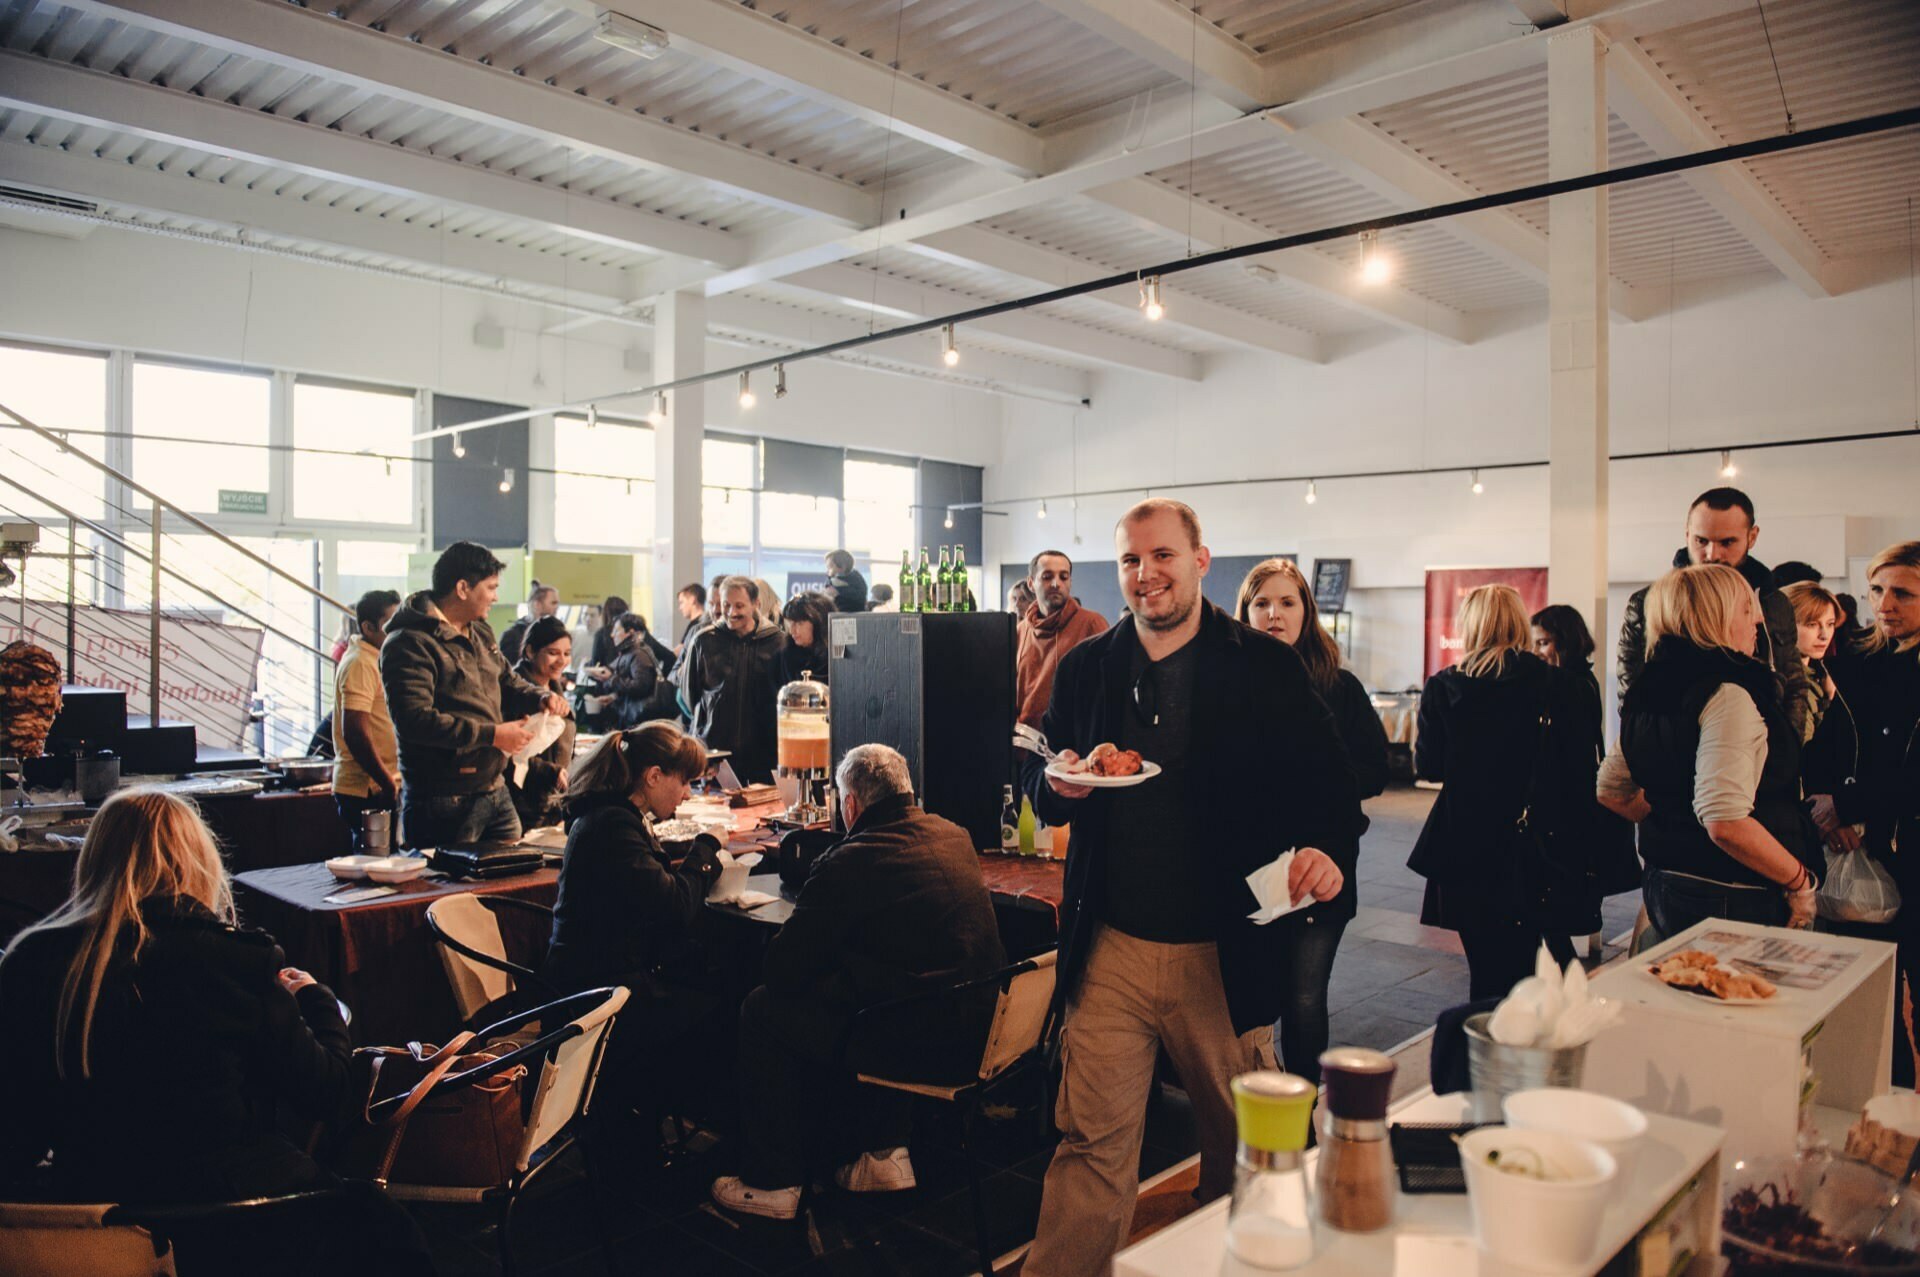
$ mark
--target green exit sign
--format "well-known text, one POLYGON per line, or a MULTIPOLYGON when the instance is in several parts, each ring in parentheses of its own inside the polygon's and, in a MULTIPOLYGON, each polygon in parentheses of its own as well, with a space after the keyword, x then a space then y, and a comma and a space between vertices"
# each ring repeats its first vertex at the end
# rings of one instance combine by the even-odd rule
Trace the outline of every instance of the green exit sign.
POLYGON ((220 489, 218 493, 218 512, 222 514, 268 514, 268 494, 263 492, 220 489))

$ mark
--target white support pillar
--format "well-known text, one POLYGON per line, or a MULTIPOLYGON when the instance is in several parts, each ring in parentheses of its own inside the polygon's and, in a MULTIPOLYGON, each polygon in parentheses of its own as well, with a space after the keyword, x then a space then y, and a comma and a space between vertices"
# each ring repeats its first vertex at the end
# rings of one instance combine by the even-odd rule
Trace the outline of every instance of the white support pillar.
MULTIPOLYGON (((1606 657, 1613 647, 1607 614, 1608 412, 1608 192, 1604 189, 1552 197, 1549 210, 1550 368, 1549 443, 1549 587, 1551 599, 1576 606, 1587 618, 1596 639, 1596 671, 1607 686, 1606 657)), ((1604 40, 1591 26, 1551 36, 1548 42, 1549 104, 1549 177, 1555 180, 1589 174, 1607 166, 1604 40)))
MULTIPOLYGON (((702 469, 705 387, 698 385, 668 392, 666 421, 655 427, 655 500, 651 627, 670 646, 683 627, 674 606, 678 587, 703 578, 702 469)), ((653 381, 660 384, 705 372, 706 300, 702 293, 694 291, 660 295, 654 303, 653 381)))

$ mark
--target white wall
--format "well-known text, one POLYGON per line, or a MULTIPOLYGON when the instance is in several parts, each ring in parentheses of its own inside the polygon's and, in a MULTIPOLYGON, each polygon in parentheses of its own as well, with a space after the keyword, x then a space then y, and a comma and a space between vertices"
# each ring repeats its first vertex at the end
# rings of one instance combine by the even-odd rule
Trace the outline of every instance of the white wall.
MULTIPOLYGON (((1506 330, 1463 347, 1406 336, 1353 349, 1322 366, 1253 353, 1217 358, 1197 386, 1117 373, 1097 379, 1091 408, 1076 411, 1022 400, 1005 404, 1005 454, 985 475, 988 501, 1056 494, 1045 524, 1030 500, 987 522, 989 563, 1015 562, 1078 531, 1088 570, 1107 570, 1111 522, 1147 490, 1188 500, 1201 515, 1211 549, 1220 554, 1283 552, 1354 559, 1355 669, 1373 687, 1417 684, 1421 671, 1421 584, 1428 565, 1544 565, 1549 511, 1545 468, 1485 472, 1485 495, 1473 496, 1464 474, 1321 481, 1312 507, 1299 483, 1180 489, 1200 481, 1538 460, 1546 455, 1547 355, 1543 324, 1512 316, 1506 330), (1081 498, 1071 513, 1057 493, 1126 490, 1081 498)), ((1612 328, 1611 451, 1621 453, 1810 437, 1912 426, 1914 349, 1907 280, 1832 299, 1809 300, 1787 283, 1752 280, 1682 290, 1672 315, 1612 328)), ((1909 439, 1738 452, 1736 483, 1755 497, 1762 533, 1756 552, 1766 562, 1803 558, 1842 578, 1849 558, 1920 532, 1920 433, 1909 439)), ((1611 629, 1627 591, 1662 571, 1678 544, 1687 502, 1719 479, 1717 456, 1615 462, 1610 475, 1611 629)))
MULTIPOLYGON (((565 314, 417 281, 102 227, 77 240, 0 228, 0 337, 105 347, 329 375, 527 405, 584 399, 647 382, 649 362, 626 368, 627 354, 651 352, 651 330, 603 324, 563 337, 540 337, 565 314), (473 327, 483 317, 507 330, 503 349, 475 346, 473 327)), ((730 385, 708 388, 708 426, 983 465, 999 457, 1000 398, 989 393, 815 360, 789 370, 790 396, 776 402, 769 375, 755 380, 760 402, 750 413, 739 410, 730 385)), ((725 366, 764 354, 716 342, 708 344, 708 366, 725 366)), ((606 407, 639 415, 649 404, 640 400, 606 407)))

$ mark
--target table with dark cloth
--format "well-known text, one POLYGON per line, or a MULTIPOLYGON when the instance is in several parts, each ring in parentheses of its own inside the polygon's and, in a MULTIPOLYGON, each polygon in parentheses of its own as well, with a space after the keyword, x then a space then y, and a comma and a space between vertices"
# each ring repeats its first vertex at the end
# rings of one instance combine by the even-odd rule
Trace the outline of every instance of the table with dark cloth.
MULTIPOLYGON (((458 1029, 460 1020, 435 941, 425 919, 427 907, 438 897, 464 892, 505 895, 551 906, 557 894, 558 870, 548 869, 491 880, 418 879, 398 886, 398 893, 355 904, 329 904, 323 898, 372 883, 341 883, 321 863, 251 870, 234 878, 235 901, 244 925, 267 931, 278 939, 291 965, 308 971, 353 1009, 352 1037, 359 1044, 400 1044, 412 1040, 439 1042, 458 1029)), ((498 914, 509 956, 534 957, 545 951, 546 924, 538 917, 509 909, 498 914)))
POLYGON ((350 831, 338 811, 331 789, 268 792, 247 796, 197 796, 195 801, 219 842, 232 872, 292 865, 306 865, 353 853, 350 831))
MULTIPOLYGON (((1050 949, 1057 943, 1059 906, 1063 893, 1064 861, 982 853, 978 855, 983 877, 993 903, 1003 945, 1011 959, 1019 960, 1050 949)), ((776 931, 792 916, 793 902, 783 897, 748 911, 732 905, 709 905, 710 911, 724 917, 735 917, 776 931)), ((748 879, 746 888, 779 897, 781 884, 777 873, 755 874, 748 879)))

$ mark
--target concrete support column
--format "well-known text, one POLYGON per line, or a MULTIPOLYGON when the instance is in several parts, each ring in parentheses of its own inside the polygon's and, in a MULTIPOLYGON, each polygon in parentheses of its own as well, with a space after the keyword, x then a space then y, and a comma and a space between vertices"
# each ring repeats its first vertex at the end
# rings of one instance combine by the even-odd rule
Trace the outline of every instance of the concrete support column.
MULTIPOLYGON (((705 386, 698 385, 667 392, 667 419, 655 428, 655 506, 653 540, 651 629, 671 647, 683 625, 674 607, 679 586, 703 579, 702 480, 705 386)), ((653 381, 665 383, 705 372, 706 298, 696 291, 661 295, 654 302, 653 381)))
MULTIPOLYGON (((1608 192, 1601 189, 1551 198, 1549 211, 1550 365, 1549 444, 1550 473, 1549 584, 1551 600, 1577 606, 1592 627, 1597 646, 1596 671, 1607 686, 1606 660, 1613 647, 1607 612, 1608 553, 1608 192)), ((1603 37, 1589 27, 1549 37, 1549 177, 1555 180, 1588 174, 1607 167, 1607 118, 1603 37)))

